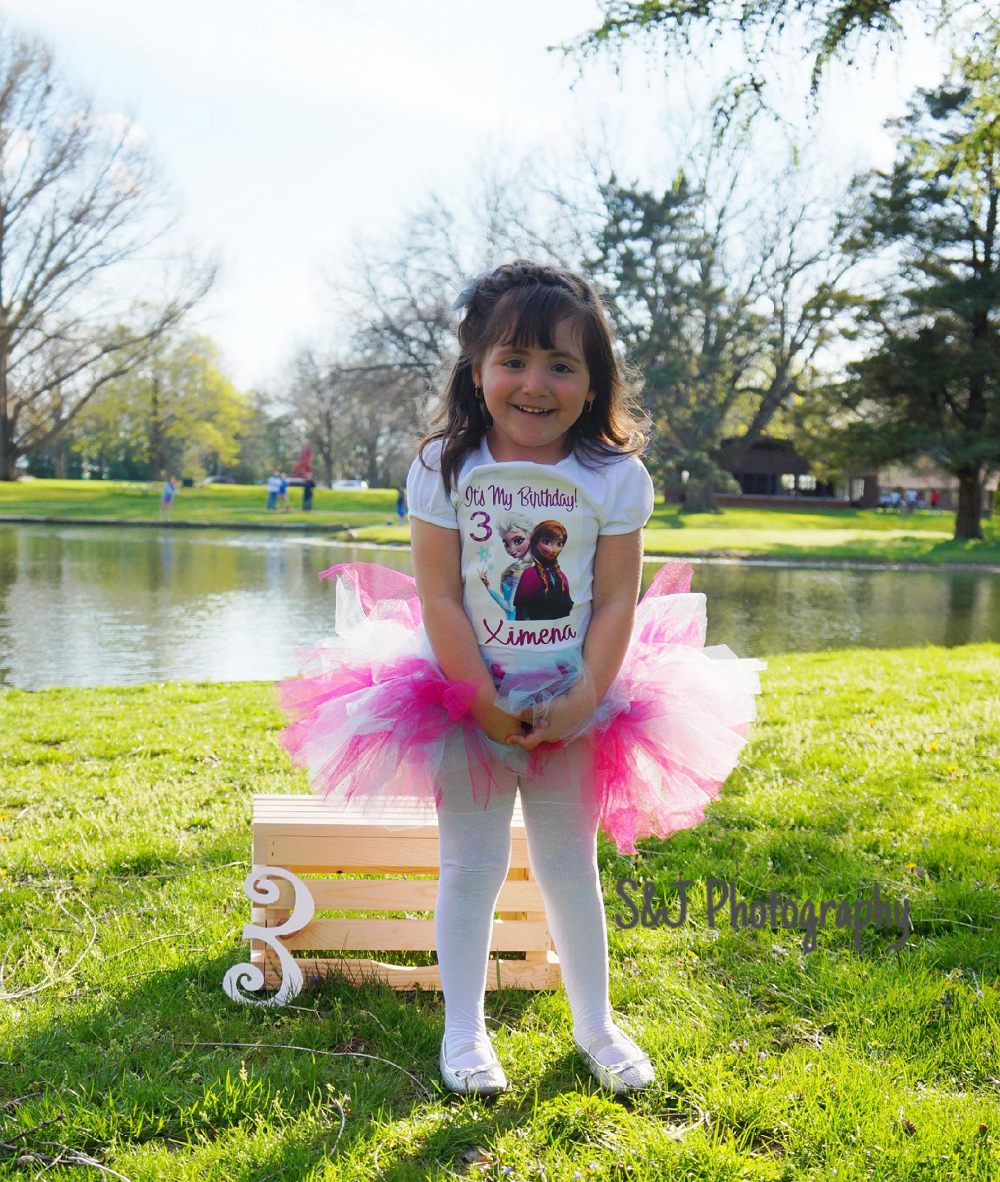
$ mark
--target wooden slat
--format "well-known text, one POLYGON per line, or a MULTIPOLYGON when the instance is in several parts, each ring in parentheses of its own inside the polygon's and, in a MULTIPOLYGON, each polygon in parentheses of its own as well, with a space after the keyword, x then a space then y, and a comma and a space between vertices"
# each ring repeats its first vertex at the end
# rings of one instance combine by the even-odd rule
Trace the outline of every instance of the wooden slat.
MULTIPOLYGON (((358 809, 339 810, 325 804, 315 796, 270 795, 253 796, 253 826, 266 836, 275 832, 294 833, 321 832, 346 836, 363 836, 375 830, 403 834, 437 829, 437 817, 434 808, 414 811, 411 805, 401 802, 390 802, 380 807, 383 811, 377 816, 367 817, 358 809)), ((513 812, 511 827, 515 832, 525 829, 518 796, 513 812)))
MULTIPOLYGON (((515 910, 514 909, 501 911, 499 916, 500 920, 513 921, 525 920, 527 917, 526 910, 515 910)), ((529 870, 523 867, 510 868, 508 880, 523 881, 528 881, 529 870)))
MULTIPOLYGON (((312 950, 335 949, 399 951, 432 951, 436 949, 434 920, 398 919, 347 919, 314 919, 300 931, 284 937, 282 943, 290 950, 312 950)), ((545 951, 552 947, 551 936, 546 924, 494 921, 490 950, 501 952, 545 951)))
MULTIPOLYGON (((301 880, 308 886, 318 911, 355 910, 388 911, 431 911, 435 909, 438 890, 438 879, 314 879, 301 880)), ((508 908, 512 911, 539 911, 540 920, 544 922, 544 904, 536 882, 507 879, 502 886, 497 905, 498 909, 508 908)), ((280 892, 277 906, 290 907, 293 901, 293 888, 287 881, 277 880, 280 892)))
MULTIPOLYGON (((438 840, 417 839, 404 835, 346 838, 311 835, 307 836, 274 836, 266 838, 266 864, 281 866, 297 872, 362 871, 373 874, 406 871, 417 873, 438 873, 438 840)), ((528 866, 527 842, 512 835, 510 865, 515 868, 528 866)))
MULTIPOLYGON (((358 808, 336 811, 312 795, 259 794, 254 797, 253 856, 254 866, 282 866, 294 872, 338 876, 343 873, 430 875, 425 879, 386 879, 325 877, 306 881, 319 911, 433 911, 436 904, 439 849, 436 813, 430 805, 415 810, 411 802, 389 802, 374 820, 358 808)), ((524 952, 525 960, 490 959, 486 987, 557 988, 562 978, 538 885, 531 880, 520 800, 516 798, 511 833, 511 868, 496 905, 501 918, 494 925, 491 946, 495 952, 524 952)), ((323 949, 435 951, 434 919, 315 918, 304 930, 282 941, 287 949, 323 949)), ((381 980, 396 989, 441 989, 438 966, 404 966, 340 955, 325 958, 296 957, 308 984, 336 972, 354 981, 381 980)), ((286 917, 293 898, 290 885, 279 880, 279 900, 269 908, 252 907, 252 921, 272 926, 286 917)), ((253 943, 250 961, 263 967, 270 988, 280 982, 271 948, 253 943)))
MULTIPOLYGON (((401 966, 365 959, 297 958, 307 986, 323 981, 329 975, 340 974, 357 985, 371 980, 381 981, 398 990, 411 990, 417 987, 432 990, 442 989, 438 966, 401 966)), ((557 988, 561 980, 558 958, 550 951, 543 963, 490 958, 486 984, 487 991, 498 988, 497 967, 499 962, 499 986, 504 988, 545 989, 557 988)), ((280 984, 280 975, 276 970, 276 962, 269 960, 264 970, 267 988, 274 989, 280 984)))

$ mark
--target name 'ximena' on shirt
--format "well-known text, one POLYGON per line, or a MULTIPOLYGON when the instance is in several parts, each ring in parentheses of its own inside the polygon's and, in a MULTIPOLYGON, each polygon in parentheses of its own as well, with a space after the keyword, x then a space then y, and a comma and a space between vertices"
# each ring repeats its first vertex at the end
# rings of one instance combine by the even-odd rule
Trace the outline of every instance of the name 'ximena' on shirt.
POLYGON ((500 635, 507 621, 500 621, 494 630, 485 618, 481 621, 488 637, 483 643, 522 647, 532 645, 557 643, 576 638, 577 633, 571 626, 557 627, 544 627, 535 632, 521 628, 516 632, 509 625, 506 637, 500 635))

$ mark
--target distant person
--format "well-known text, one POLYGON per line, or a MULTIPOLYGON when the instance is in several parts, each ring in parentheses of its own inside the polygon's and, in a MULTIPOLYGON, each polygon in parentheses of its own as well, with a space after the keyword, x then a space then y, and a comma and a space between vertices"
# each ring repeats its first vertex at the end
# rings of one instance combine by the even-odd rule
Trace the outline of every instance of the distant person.
POLYGON ((161 521, 172 521, 172 506, 176 491, 177 485, 175 478, 168 476, 163 487, 160 508, 160 517, 161 521))
POLYGON ((311 511, 313 507, 313 492, 316 486, 311 473, 307 473, 302 488, 302 502, 301 507, 303 511, 311 511))
POLYGON ((289 500, 288 491, 289 484, 286 475, 282 471, 279 475, 278 504, 279 511, 289 512, 291 508, 289 500))
POLYGON ((937 489, 932 489, 930 496, 931 511, 937 513, 940 508, 940 495, 937 489))
POLYGON ((405 486, 397 486, 397 492, 396 511, 401 525, 407 514, 407 498, 405 486))
POLYGON ((907 505, 911 510, 917 508, 919 497, 917 491, 911 488, 907 491, 906 496, 907 505))
POLYGON ((275 470, 267 481, 267 510, 272 511, 277 509, 278 499, 281 486, 281 478, 275 470))

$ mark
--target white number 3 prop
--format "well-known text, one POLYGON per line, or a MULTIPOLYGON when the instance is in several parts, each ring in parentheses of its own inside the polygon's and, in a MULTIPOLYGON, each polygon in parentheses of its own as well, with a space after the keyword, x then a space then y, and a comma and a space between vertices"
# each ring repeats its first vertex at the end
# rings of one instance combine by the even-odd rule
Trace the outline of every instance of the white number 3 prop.
POLYGON ((301 930, 313 919, 316 905, 307 886, 292 872, 279 867, 262 866, 253 869, 245 880, 244 891, 252 903, 264 905, 276 903, 281 891, 275 879, 285 879, 294 888, 294 902, 290 918, 276 927, 263 927, 250 923, 244 925, 242 940, 259 940, 269 945, 275 952, 280 963, 282 978, 278 992, 269 998, 256 998, 248 996, 240 990, 258 991, 265 985, 264 972, 256 965, 245 963, 229 968, 223 982, 224 991, 233 1001, 256 1006, 282 1006, 298 995, 303 986, 302 972, 291 954, 281 942, 281 938, 301 930))

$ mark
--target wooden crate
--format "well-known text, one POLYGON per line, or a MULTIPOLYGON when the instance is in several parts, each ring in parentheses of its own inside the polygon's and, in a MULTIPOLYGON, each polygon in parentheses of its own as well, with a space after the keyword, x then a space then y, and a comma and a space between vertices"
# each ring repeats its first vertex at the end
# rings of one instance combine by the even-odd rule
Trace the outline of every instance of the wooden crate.
MULTIPOLYGON (((314 917, 305 927, 281 940, 288 951, 436 951, 433 914, 438 886, 439 852, 436 814, 432 806, 415 813, 411 806, 400 805, 373 822, 356 811, 337 811, 313 796, 257 795, 253 798, 253 867, 281 867, 298 875, 321 875, 304 879, 318 911, 427 912, 427 918, 314 917)), ((487 988, 555 989, 561 983, 561 974, 538 885, 531 876, 519 797, 512 818, 510 870, 500 892, 492 937, 487 988), (524 952, 523 961, 501 957, 499 953, 524 952)), ((368 958, 317 955, 295 958, 307 985, 335 971, 356 982, 377 977, 395 989, 441 989, 438 966, 402 966, 368 958)), ((280 890, 276 903, 252 906, 251 923, 274 928, 288 918, 294 897, 292 884, 277 879, 280 890)), ((251 963, 263 971, 266 986, 273 989, 280 981, 280 967, 272 950, 260 940, 251 942, 251 963)))

